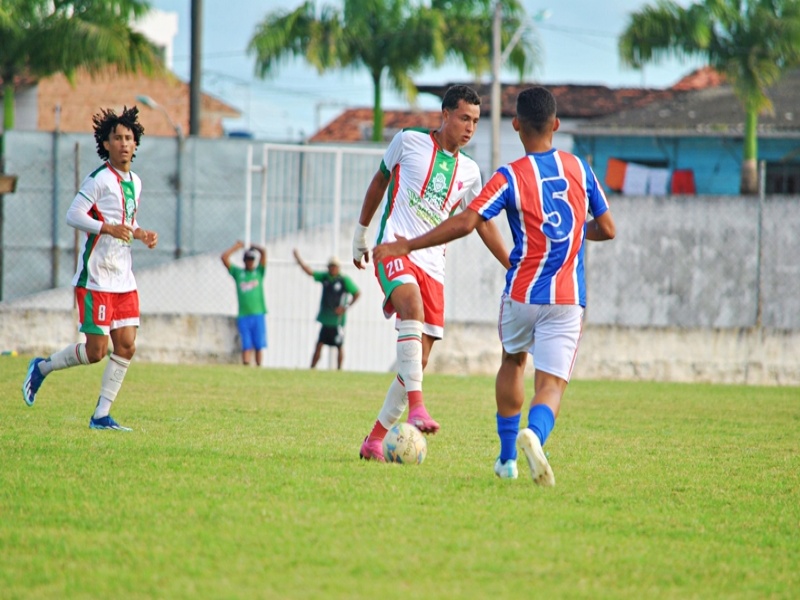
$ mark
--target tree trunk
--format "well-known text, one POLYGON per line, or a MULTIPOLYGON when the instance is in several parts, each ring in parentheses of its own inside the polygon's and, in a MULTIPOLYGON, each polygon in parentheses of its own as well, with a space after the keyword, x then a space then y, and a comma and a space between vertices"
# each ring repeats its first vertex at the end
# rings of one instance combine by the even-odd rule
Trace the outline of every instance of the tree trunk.
POLYGON ((757 135, 758 113, 755 109, 747 107, 743 147, 743 158, 741 167, 740 184, 740 193, 743 195, 754 195, 758 193, 757 156, 757 135))
POLYGON ((14 110, 15 104, 15 89, 13 83, 9 83, 10 79, 6 78, 6 82, 3 87, 3 119, 4 131, 8 131, 14 129, 14 121, 15 114, 14 110))
POLYGON ((382 104, 381 95, 381 72, 372 75, 374 88, 373 111, 373 126, 372 141, 379 142, 383 140, 384 116, 381 104, 382 104))
POLYGON ((742 161, 741 172, 740 193, 743 195, 754 195, 758 193, 758 172, 756 159, 746 159, 742 161))

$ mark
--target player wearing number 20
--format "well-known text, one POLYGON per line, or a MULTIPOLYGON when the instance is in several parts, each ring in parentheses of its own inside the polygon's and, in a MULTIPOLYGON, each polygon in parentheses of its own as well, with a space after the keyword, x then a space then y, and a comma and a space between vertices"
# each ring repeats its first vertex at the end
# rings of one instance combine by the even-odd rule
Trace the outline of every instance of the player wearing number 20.
POLYGON ((535 484, 553 486, 555 478, 542 447, 553 427, 577 354, 586 299, 584 268, 584 239, 599 241, 615 237, 615 226, 607 200, 591 168, 580 158, 552 147, 553 134, 559 127, 554 96, 545 88, 535 87, 520 92, 513 124, 525 149, 526 156, 498 169, 467 209, 420 237, 380 245, 373 250, 373 258, 377 263, 385 256, 400 256, 424 247, 439 245, 468 234, 478 225, 505 210, 514 242, 499 317, 499 330, 503 348, 503 357, 496 381, 497 427, 501 448, 494 472, 501 478, 517 478, 517 446, 524 451, 535 484), (528 352, 533 355, 535 374, 534 394, 528 416, 528 427, 519 432, 521 411, 524 401, 523 377, 528 352))
MULTIPOLYGON (((367 228, 380 205, 382 214, 376 240, 383 241, 420 235, 434 228, 472 200, 481 190, 481 176, 477 163, 460 150, 471 141, 480 117, 480 96, 468 86, 456 85, 449 88, 442 99, 442 123, 437 130, 407 129, 395 134, 366 192, 353 240, 353 256, 355 267, 365 268, 362 260, 369 262, 369 247, 366 240, 367 228)), ((387 319, 396 314, 398 335, 396 344, 398 372, 388 390, 378 418, 360 450, 361 458, 383 461, 382 442, 389 428, 398 422, 408 404, 408 421, 424 433, 436 433, 440 426, 429 414, 423 401, 422 388, 423 373, 434 342, 443 337, 445 246, 441 245, 402 257, 384 256, 383 261, 375 263, 377 277, 385 296, 384 313, 387 319)), ((508 268, 508 253, 500 233, 492 222, 487 221, 478 226, 478 234, 500 263, 508 268)))

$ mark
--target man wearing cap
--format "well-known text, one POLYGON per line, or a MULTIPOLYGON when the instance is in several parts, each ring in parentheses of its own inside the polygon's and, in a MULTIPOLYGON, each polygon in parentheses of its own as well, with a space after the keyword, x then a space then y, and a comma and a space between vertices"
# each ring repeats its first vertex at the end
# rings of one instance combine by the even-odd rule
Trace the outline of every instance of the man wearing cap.
POLYGON ((351 278, 341 273, 339 259, 332 256, 328 262, 327 271, 313 271, 300 257, 299 253, 296 249, 292 252, 298 264, 304 272, 322 284, 323 288, 317 320, 321 325, 319 336, 315 348, 311 363, 311 369, 315 368, 320 358, 323 345, 337 348, 337 368, 341 370, 344 358, 343 343, 347 309, 359 298, 360 291, 351 278))
POLYGON ((238 241, 220 256, 223 263, 236 282, 238 309, 237 325, 241 341, 242 355, 242 362, 246 365, 250 364, 251 355, 255 352, 255 364, 260 367, 263 357, 263 351, 267 346, 267 336, 265 316, 267 312, 263 283, 266 269, 267 253, 264 247, 253 244, 243 254, 244 268, 232 264, 230 259, 233 254, 244 247, 243 241, 238 241))

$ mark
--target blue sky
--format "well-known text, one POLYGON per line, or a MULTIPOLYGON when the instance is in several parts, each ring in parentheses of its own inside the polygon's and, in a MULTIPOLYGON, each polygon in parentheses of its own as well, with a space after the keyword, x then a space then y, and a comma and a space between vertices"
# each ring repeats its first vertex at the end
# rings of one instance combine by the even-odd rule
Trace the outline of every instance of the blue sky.
MULTIPOLYGON (((257 24, 272 10, 293 10, 301 4, 301 0, 203 0, 203 89, 243 111, 243 118, 225 123, 228 128, 251 131, 257 138, 280 141, 299 141, 334 118, 347 107, 372 106, 372 84, 364 72, 332 72, 321 76, 300 60, 282 65, 274 76, 264 80, 254 77, 254 58, 245 52, 257 24)), ((553 2, 527 0, 526 7, 531 15, 546 9, 551 16, 536 25, 542 56, 542 64, 527 80, 544 83, 603 84, 612 87, 668 87, 701 64, 670 61, 660 66, 647 66, 643 72, 622 68, 617 57, 617 38, 627 23, 629 14, 656 0, 561 0, 553 2)), ((179 29, 174 48, 174 71, 188 82, 190 63, 190 0, 150 0, 154 8, 179 13, 179 29)), ((414 78, 418 83, 435 84, 472 80, 468 73, 456 65, 448 65, 442 68, 425 70, 414 78)), ((409 103, 387 88, 384 92, 384 108, 409 108, 409 103)), ((420 94, 418 107, 438 109, 438 99, 420 94)), ((517 82, 516 74, 503 72, 503 82, 517 82)), ((336 5, 336 0, 328 0, 325 4, 336 5)))

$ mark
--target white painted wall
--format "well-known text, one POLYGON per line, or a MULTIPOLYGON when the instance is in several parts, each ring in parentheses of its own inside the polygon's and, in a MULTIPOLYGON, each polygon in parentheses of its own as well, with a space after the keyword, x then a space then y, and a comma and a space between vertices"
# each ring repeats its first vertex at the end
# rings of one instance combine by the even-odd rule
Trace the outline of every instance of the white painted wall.
POLYGON ((170 70, 173 70, 174 50, 174 39, 178 32, 179 22, 178 13, 174 12, 167 12, 156 9, 152 9, 147 15, 131 24, 133 29, 143 34, 155 44, 164 50, 165 66, 170 70))

